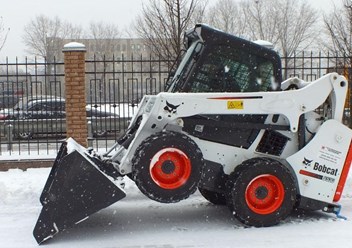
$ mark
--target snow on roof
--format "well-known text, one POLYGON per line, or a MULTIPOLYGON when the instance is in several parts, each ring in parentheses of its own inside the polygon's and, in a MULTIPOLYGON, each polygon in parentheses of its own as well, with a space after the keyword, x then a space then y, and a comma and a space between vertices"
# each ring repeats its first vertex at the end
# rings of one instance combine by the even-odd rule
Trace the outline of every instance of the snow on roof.
POLYGON ((274 49, 274 46, 271 42, 263 40, 257 40, 253 42, 255 43, 262 46, 270 49, 274 49))

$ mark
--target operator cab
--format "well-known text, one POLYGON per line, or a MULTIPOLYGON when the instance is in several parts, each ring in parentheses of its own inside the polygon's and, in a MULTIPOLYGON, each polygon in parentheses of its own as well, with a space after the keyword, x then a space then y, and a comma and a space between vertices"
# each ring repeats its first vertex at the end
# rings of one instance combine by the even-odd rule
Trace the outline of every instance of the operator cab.
MULTIPOLYGON (((168 92, 208 93, 225 92, 258 92, 280 90, 280 84, 282 80, 281 71, 281 60, 278 54, 273 50, 267 47, 240 38, 223 32, 203 24, 197 24, 195 28, 185 33, 185 46, 187 50, 182 59, 175 74, 167 87, 168 92)), ((196 115, 182 118, 183 122, 183 131, 197 138, 209 141, 228 145, 236 147, 248 148, 253 143, 260 131, 262 125, 267 119, 268 115, 264 114, 217 114, 213 115, 196 115), (203 127, 203 132, 196 131, 199 126, 203 127)))
POLYGON ((182 59, 174 76, 167 87, 167 92, 251 92, 279 90, 282 79, 281 72, 281 61, 279 55, 273 50, 257 44, 223 32, 203 24, 197 24, 195 28, 185 33, 185 44, 187 51, 182 59))

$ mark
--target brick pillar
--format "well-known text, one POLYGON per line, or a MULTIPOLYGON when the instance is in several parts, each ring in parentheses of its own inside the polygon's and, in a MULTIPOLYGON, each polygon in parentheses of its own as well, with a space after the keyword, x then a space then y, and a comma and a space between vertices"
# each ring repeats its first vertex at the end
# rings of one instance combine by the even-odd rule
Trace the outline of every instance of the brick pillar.
POLYGON ((64 56, 65 78, 65 87, 66 109, 66 131, 67 137, 71 137, 75 139, 78 143, 85 147, 89 146, 88 145, 87 136, 88 132, 86 112, 85 79, 85 55, 86 49, 84 45, 80 43, 72 42, 65 45, 63 49, 64 56))

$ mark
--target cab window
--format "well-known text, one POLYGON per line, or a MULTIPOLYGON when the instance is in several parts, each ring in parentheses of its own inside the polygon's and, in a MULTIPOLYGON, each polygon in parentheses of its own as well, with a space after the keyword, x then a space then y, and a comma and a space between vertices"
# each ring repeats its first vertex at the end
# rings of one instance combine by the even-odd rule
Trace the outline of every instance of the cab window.
POLYGON ((218 46, 208 53, 206 53, 206 57, 201 60, 198 69, 195 70, 189 79, 189 92, 247 92, 268 91, 273 90, 272 87, 274 84, 274 67, 271 61, 239 49, 235 49, 229 46, 222 45, 224 46, 218 46))

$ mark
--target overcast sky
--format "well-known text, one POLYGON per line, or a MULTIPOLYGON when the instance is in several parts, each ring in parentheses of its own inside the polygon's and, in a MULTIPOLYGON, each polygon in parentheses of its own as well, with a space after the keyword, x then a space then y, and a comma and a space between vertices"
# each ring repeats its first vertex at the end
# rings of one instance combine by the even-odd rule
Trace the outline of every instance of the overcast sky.
MULTIPOLYGON (((86 27, 92 21, 103 21, 109 23, 114 23, 118 25, 121 30, 128 28, 133 19, 137 16, 141 9, 142 0, 67 0, 0 0, 0 16, 2 16, 5 26, 11 28, 4 48, 0 52, 0 61, 4 61, 6 55, 10 61, 14 61, 16 55, 19 59, 23 59, 25 55, 24 46, 22 42, 22 38, 24 25, 36 16, 42 14, 49 16, 57 16, 63 20, 86 27)), ((318 9, 328 10, 332 5, 333 0, 306 0, 318 9)), ((210 4, 216 3, 216 0, 209 0, 210 4)), ((341 2, 341 0, 335 0, 335 2, 341 2)))

